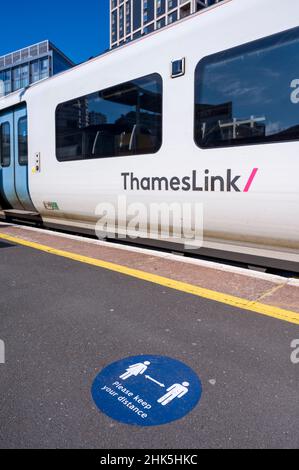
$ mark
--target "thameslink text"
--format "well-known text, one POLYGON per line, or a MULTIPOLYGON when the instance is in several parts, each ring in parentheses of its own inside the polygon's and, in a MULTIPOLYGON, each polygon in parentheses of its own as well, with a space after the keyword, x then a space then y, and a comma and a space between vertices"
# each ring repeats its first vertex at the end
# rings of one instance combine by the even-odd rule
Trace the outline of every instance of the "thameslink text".
POLYGON ((193 170, 191 174, 192 175, 180 177, 174 176, 169 178, 164 176, 160 177, 144 177, 140 178, 136 176, 131 172, 125 173, 121 173, 123 180, 123 184, 124 190, 128 191, 182 191, 207 192, 209 191, 214 192, 218 191, 223 192, 241 192, 241 190, 237 184, 242 175, 233 175, 232 169, 227 169, 225 176, 215 175, 210 175, 210 170, 206 169, 203 175, 200 176, 199 171, 193 170))

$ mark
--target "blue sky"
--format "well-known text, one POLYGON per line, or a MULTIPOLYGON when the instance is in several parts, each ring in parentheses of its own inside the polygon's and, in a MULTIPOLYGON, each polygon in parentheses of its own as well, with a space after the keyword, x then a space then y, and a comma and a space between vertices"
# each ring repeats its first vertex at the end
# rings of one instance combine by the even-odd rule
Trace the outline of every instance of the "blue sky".
POLYGON ((81 62, 102 52, 109 47, 109 0, 50 0, 46 2, 39 0, 15 0, 14 2, 6 1, 1 1, 0 52, 0 56, 7 53, 46 39, 51 41, 75 62, 81 62))

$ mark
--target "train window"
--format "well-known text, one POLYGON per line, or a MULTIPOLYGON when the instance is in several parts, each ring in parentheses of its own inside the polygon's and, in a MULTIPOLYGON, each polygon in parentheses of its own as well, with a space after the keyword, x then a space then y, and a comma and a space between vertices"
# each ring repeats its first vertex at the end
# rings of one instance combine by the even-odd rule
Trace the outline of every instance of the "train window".
POLYGON ((11 156, 11 141, 10 130, 10 126, 9 122, 6 122, 1 124, 0 129, 0 139, 1 159, 1 163, 2 167, 6 167, 10 166, 11 156))
POLYGON ((299 75, 295 59, 299 53, 299 27, 285 32, 217 54, 204 58, 197 66, 195 76, 195 143, 202 148, 211 148, 299 140, 299 75))
POLYGON ((162 142, 162 78, 157 73, 135 80, 58 105, 56 112, 56 156, 59 161, 65 161, 98 158, 115 157, 155 153, 160 149, 162 142))
POLYGON ((27 117, 23 117, 19 119, 18 124, 18 154, 19 164, 22 165, 27 165, 28 163, 28 142, 27 121, 27 117))

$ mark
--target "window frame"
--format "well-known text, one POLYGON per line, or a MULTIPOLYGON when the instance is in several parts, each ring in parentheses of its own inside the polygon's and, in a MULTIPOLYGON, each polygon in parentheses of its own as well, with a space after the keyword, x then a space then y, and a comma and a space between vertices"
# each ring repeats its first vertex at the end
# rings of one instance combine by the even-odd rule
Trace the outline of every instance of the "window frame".
POLYGON ((0 124, 0 157, 1 167, 4 168, 9 168, 11 165, 12 157, 12 153, 11 136, 12 138, 11 131, 11 125, 10 121, 5 121, 0 124), (9 128, 9 162, 8 164, 4 164, 3 161, 3 144, 2 140, 3 138, 2 129, 5 124, 8 124, 9 128))
POLYGON ((161 149, 163 145, 163 125, 164 103, 164 83, 163 78, 161 74, 157 72, 153 72, 145 75, 118 83, 102 89, 91 92, 81 96, 70 99, 70 100, 58 103, 55 109, 55 156, 57 161, 61 164, 71 162, 83 162, 92 161, 115 158, 122 158, 146 156, 152 156, 157 154, 161 149), (142 153, 123 155, 118 155, 102 156, 90 158, 77 158, 59 159, 57 156, 57 111, 60 106, 67 104, 73 101, 82 99, 94 94, 99 93, 103 93, 115 87, 120 87, 129 83, 133 81, 141 80, 154 76, 158 77, 161 85, 161 141, 157 150, 150 152, 146 153, 142 153))
POLYGON ((17 133, 18 151, 18 164, 21 166, 28 166, 28 116, 26 115, 19 117, 17 124, 17 133), (27 153, 27 157, 25 162, 21 161, 20 158, 20 150, 19 131, 20 122, 23 120, 24 120, 26 121, 27 133, 26 139, 27 153))
MULTIPOLYGON (((232 56, 235 53, 242 48, 253 49, 255 45, 268 41, 269 43, 279 36, 282 37, 294 32, 298 31, 298 44, 299 42, 299 27, 284 30, 255 40, 240 44, 231 48, 220 51, 203 57, 196 65, 194 73, 194 89, 193 104, 194 108, 193 123, 193 139, 196 147, 203 151, 220 150, 231 148, 237 148, 266 145, 293 143, 299 141, 299 136, 295 139, 276 140, 260 142, 239 142, 235 144, 230 143, 228 144, 222 144, 210 146, 203 146, 199 144, 196 133, 197 123, 196 114, 197 76, 203 77, 203 71, 206 63, 211 63, 211 59, 218 57, 232 56)), ((203 82, 201 77, 199 83, 203 82)), ((298 124, 299 126, 299 119, 298 124)))

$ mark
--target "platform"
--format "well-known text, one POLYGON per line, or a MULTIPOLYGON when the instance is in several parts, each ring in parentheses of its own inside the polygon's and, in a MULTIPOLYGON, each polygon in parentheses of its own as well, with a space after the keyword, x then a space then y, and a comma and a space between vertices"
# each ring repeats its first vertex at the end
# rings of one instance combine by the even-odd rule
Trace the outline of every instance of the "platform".
POLYGON ((0 367, 1 398, 0 403, 0 448, 166 448, 298 448, 299 411, 298 407, 299 367, 291 362, 291 342, 299 336, 299 280, 267 275, 157 252, 125 247, 83 238, 5 224, 0 224, 0 338, 5 342, 6 360, 0 367), (114 361, 139 354, 163 355, 180 360, 192 368, 201 379, 203 391, 199 405, 183 419, 161 426, 146 428, 125 425, 111 419, 96 408, 90 393, 93 380, 101 369, 114 361))

